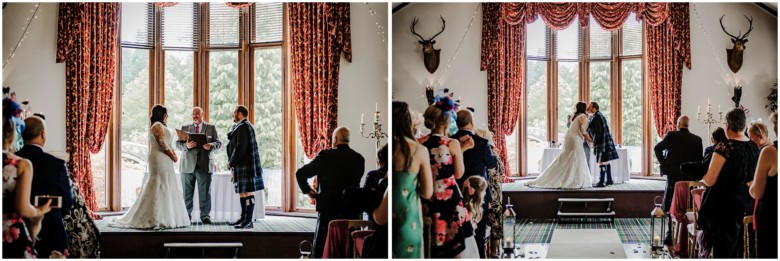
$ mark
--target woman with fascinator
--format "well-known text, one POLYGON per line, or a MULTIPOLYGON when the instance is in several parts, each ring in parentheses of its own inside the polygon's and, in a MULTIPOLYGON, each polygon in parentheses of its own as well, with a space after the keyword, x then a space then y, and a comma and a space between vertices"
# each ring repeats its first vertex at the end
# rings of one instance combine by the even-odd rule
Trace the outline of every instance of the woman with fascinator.
POLYGON ((3 252, 3 258, 37 258, 33 245, 37 233, 40 229, 40 223, 44 215, 50 211, 51 200, 41 206, 36 207, 30 204, 30 198, 33 172, 32 165, 29 160, 17 156, 12 152, 16 151, 17 129, 24 130, 24 122, 18 119, 22 109, 11 97, 5 97, 3 101, 3 211, 2 217, 3 221, 3 252), (26 223, 25 219, 32 223, 26 223))
POLYGON ((585 153, 582 146, 584 141, 593 142, 587 131, 588 121, 588 117, 586 113, 586 104, 583 102, 578 102, 575 107, 575 111, 569 120, 569 129, 566 134, 563 146, 563 150, 553 162, 534 180, 527 182, 526 185, 533 187, 543 188, 574 189, 588 188, 592 187, 592 183, 585 153))
POLYGON ((474 147, 474 143, 470 136, 466 136, 463 141, 449 139, 450 122, 457 108, 456 104, 449 95, 436 97, 432 104, 424 111, 425 127, 431 129, 431 134, 420 138, 419 142, 428 149, 431 168, 434 179, 434 193, 430 199, 423 199, 423 214, 431 218, 432 222, 431 237, 431 258, 479 258, 476 242, 474 238, 474 229, 470 221, 470 215, 464 205, 461 193, 456 181, 464 175, 463 152, 474 147))

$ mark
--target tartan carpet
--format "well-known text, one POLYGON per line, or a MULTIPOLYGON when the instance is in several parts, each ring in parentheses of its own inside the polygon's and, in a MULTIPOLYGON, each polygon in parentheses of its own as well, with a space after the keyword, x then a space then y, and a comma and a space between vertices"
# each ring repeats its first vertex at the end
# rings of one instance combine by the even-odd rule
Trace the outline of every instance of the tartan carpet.
POLYGON ((227 222, 215 222, 212 224, 203 224, 199 222, 195 222, 191 225, 187 227, 168 229, 157 230, 153 229, 133 229, 109 227, 108 224, 116 217, 106 217, 101 220, 95 220, 96 225, 101 233, 134 232, 150 233, 161 232, 225 232, 248 233, 267 233, 271 232, 298 233, 313 233, 316 222, 315 218, 286 217, 274 216, 267 216, 263 219, 259 219, 254 222, 254 228, 250 229, 235 229, 227 222))
POLYGON ((519 220, 519 224, 516 232, 515 239, 518 244, 550 243, 554 229, 558 228, 563 229, 616 229, 623 243, 649 243, 651 235, 649 222, 650 218, 616 218, 614 223, 566 223, 562 224, 557 222, 556 219, 525 219, 519 220))
POLYGON ((529 187, 524 184, 529 181, 534 179, 525 179, 521 180, 517 180, 511 183, 503 183, 502 188, 503 192, 516 192, 539 191, 664 191, 667 182, 663 180, 637 179, 633 179, 624 183, 616 184, 607 187, 597 188, 591 188, 572 190, 555 189, 535 188, 529 187))

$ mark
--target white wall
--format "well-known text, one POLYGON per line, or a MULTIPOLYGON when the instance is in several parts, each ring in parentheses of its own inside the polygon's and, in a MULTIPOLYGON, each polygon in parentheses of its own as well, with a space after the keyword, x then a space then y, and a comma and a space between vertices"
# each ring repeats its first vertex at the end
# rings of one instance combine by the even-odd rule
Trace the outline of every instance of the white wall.
MULTIPOLYGON (((349 127, 351 131, 351 147, 364 156, 366 163, 366 171, 376 168, 376 159, 375 140, 360 137, 360 121, 361 113, 365 113, 366 133, 373 131, 374 109, 376 103, 381 114, 382 130, 389 135, 387 91, 388 85, 388 67, 387 42, 382 42, 381 36, 377 34, 378 30, 376 23, 379 22, 385 32, 385 38, 389 37, 387 17, 388 3, 369 3, 368 7, 365 3, 351 3, 351 12, 352 48, 353 59, 351 63, 342 58, 340 68, 338 99, 338 125, 349 127), (377 13, 373 17, 369 11, 369 6, 377 13)), ((382 139, 381 145, 387 143, 388 139, 382 139)))
MULTIPOLYGON (((33 111, 46 115, 47 120, 47 142, 44 150, 51 151, 65 151, 65 65, 55 63, 58 19, 58 3, 42 3, 37 14, 38 18, 33 20, 28 30, 29 35, 17 49, 13 59, 3 68, 3 81, 2 86, 10 86, 12 91, 16 91, 18 102, 29 99, 33 111)), ((7 58, 21 36, 23 31, 22 27, 26 25, 26 19, 32 16, 31 10, 35 9, 35 3, 9 3, 3 10, 3 41, 2 52, 3 62, 7 58)))
MULTIPOLYGON (((695 120, 697 106, 705 107, 708 96, 716 109, 719 103, 725 112, 729 106, 731 87, 727 86, 729 76, 724 74, 708 44, 708 40, 712 42, 715 55, 719 55, 724 69, 731 73, 726 64, 725 49, 732 46, 729 37, 722 32, 718 19, 725 13, 724 25, 735 35, 739 30, 746 31, 747 23, 742 14, 754 17, 754 29, 750 35, 744 55, 743 67, 735 77, 742 82, 743 90, 742 104, 751 110, 751 118, 761 118, 768 123, 769 112, 764 107, 771 86, 777 78, 777 19, 751 3, 695 3, 709 39, 701 29, 692 4, 691 9, 691 30, 692 70, 683 69, 682 113, 691 116, 695 120)), ((474 10, 474 3, 445 4, 441 3, 422 4, 414 3, 393 14, 393 99, 409 102, 412 109, 421 111, 425 109, 424 87, 442 72, 447 62, 452 56, 474 10), (415 30, 426 38, 440 30, 439 14, 447 20, 447 28, 437 39, 436 47, 442 49, 440 67, 432 76, 423 66, 420 44, 408 28, 416 15, 420 20, 415 30)), ((462 50, 447 74, 442 78, 443 86, 452 89, 457 97, 461 95, 464 105, 476 107, 475 122, 478 126, 486 126, 487 116, 487 101, 486 72, 479 71, 481 40, 481 9, 462 46, 462 50)), ((693 123, 690 130, 703 137, 708 137, 706 124, 693 123)))
POLYGON ((442 4, 436 3, 413 3, 393 14, 393 90, 393 99, 409 103, 410 108, 422 113, 427 105, 424 88, 441 77, 441 84, 433 85, 435 89, 450 88, 456 97, 460 96, 462 105, 476 108, 474 120, 477 127, 487 128, 487 83, 486 72, 479 70, 480 64, 482 17, 481 7, 477 12, 474 22, 462 44, 460 52, 447 71, 446 67, 449 61, 455 55, 458 43, 463 36, 477 5, 472 3, 442 4), (436 39, 435 48, 441 49, 439 68, 431 75, 423 65, 422 49, 417 37, 409 30, 415 16, 420 19, 414 30, 427 39, 441 30, 441 25, 440 15, 446 20, 446 28, 436 39))
MULTIPOLYGON (((388 69, 387 43, 383 43, 377 32, 376 21, 387 31, 387 3, 370 3, 370 7, 377 13, 373 16, 369 13, 369 6, 363 3, 352 3, 351 8, 351 19, 353 62, 349 63, 342 59, 339 86, 339 94, 338 125, 349 127, 352 131, 352 147, 366 158, 366 170, 375 168, 375 144, 373 140, 360 137, 360 113, 366 113, 367 130, 372 130, 374 106, 378 103, 384 132, 389 133, 387 121, 388 105, 387 101, 388 69)), ((20 100, 29 99, 35 112, 41 112, 47 116, 48 132, 47 151, 65 151, 65 75, 64 64, 55 64, 58 10, 57 3, 43 3, 38 14, 38 19, 31 24, 28 37, 17 51, 14 58, 3 70, 3 86, 11 86, 20 100)), ((34 7, 34 3, 10 3, 3 11, 3 57, 7 56, 19 38, 25 21, 34 7)), ((388 139, 383 139, 382 144, 386 143, 388 139)), ((390 34, 385 31, 386 37, 390 34)))

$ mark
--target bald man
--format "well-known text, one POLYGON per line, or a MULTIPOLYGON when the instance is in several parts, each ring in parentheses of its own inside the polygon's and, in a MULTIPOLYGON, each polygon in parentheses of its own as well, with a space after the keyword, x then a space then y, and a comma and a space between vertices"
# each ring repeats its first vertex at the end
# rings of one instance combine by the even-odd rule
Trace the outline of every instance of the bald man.
POLYGON ((334 130, 332 137, 332 148, 323 150, 309 163, 305 165, 296 172, 297 181, 302 193, 307 194, 311 197, 316 199, 316 209, 318 213, 317 225, 315 229, 314 247, 311 258, 322 258, 329 222, 336 219, 360 219, 360 211, 344 200, 342 194, 346 187, 358 187, 364 171, 365 160, 361 155, 349 147, 350 137, 350 130, 345 127, 339 127, 334 130), (308 179, 317 176, 318 187, 316 192, 308 185, 308 179))
POLYGON ((192 124, 182 126, 181 130, 191 133, 206 134, 207 143, 198 148, 196 141, 186 141, 180 140, 176 142, 177 149, 182 151, 180 167, 184 200, 188 215, 191 220, 191 214, 193 210, 193 197, 196 185, 199 199, 200 219, 205 224, 210 224, 211 198, 210 189, 214 164, 213 159, 212 152, 219 149, 222 145, 215 126, 203 121, 204 111, 199 107, 194 107, 192 111, 192 124))
MULTIPOLYGON (((685 181, 689 178, 680 171, 680 167, 682 163, 696 161, 702 161, 703 157, 703 150, 702 139, 688 130, 690 117, 683 115, 678 118, 677 125, 678 130, 668 132, 663 139, 654 148, 655 154, 660 164, 661 175, 666 175, 667 179, 667 184, 664 196, 664 210, 668 212, 673 196, 675 183, 679 181, 685 181)), ((671 242, 670 228, 666 236, 665 242, 671 242)))
POLYGON ((55 208, 52 203, 52 210, 44 215, 38 240, 35 245, 38 256, 48 258, 54 250, 66 255, 69 244, 68 236, 64 224, 63 215, 69 211, 74 200, 71 183, 65 161, 44 152, 43 148, 47 139, 45 121, 39 117, 33 116, 25 119, 26 128, 22 135, 25 144, 21 150, 15 154, 31 161, 33 168, 33 176, 30 197, 32 204, 35 197, 41 195, 59 196, 63 199, 61 208, 55 208))

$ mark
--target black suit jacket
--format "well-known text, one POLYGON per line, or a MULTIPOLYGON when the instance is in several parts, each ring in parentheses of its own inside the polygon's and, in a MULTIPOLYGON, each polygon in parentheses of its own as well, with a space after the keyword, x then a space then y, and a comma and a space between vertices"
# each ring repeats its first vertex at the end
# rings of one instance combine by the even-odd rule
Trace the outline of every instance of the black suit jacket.
POLYGON ((68 248, 68 239, 64 224, 63 217, 64 213, 68 213, 73 203, 74 199, 70 178, 69 178, 67 166, 65 161, 44 152, 42 148, 34 145, 26 145, 15 154, 31 161, 33 168, 33 176, 31 190, 31 203, 34 203, 35 196, 40 195, 62 196, 62 208, 52 208, 50 212, 45 214, 41 226, 41 230, 38 236, 41 239, 34 245, 39 255, 43 257, 48 257, 52 250, 62 251, 68 248))
POLYGON ((668 175, 667 179, 672 179, 679 180, 682 176, 680 169, 682 163, 694 161, 703 161, 702 152, 703 150, 702 139, 685 128, 675 131, 668 132, 664 138, 654 148, 655 154, 660 164, 661 172, 662 175, 668 175))
MULTIPOLYGON (((464 136, 471 136, 474 141, 474 148, 470 149, 463 153, 463 158, 465 170, 463 176, 457 181, 460 188, 463 189, 463 184, 468 177, 475 176, 480 176, 484 178, 486 182, 490 180, 487 174, 487 169, 496 167, 497 163, 497 157, 492 152, 488 144, 488 140, 476 135, 472 131, 466 130, 460 130, 450 137, 453 139, 458 139, 464 136)), ((487 189, 484 201, 488 203, 492 201, 492 195, 489 188, 487 189)))
POLYGON ((296 171, 297 182, 303 194, 310 193, 311 189, 306 180, 317 175, 318 191, 316 210, 319 212, 348 214, 359 213, 359 210, 353 207, 345 201, 342 195, 345 188, 350 187, 359 187, 365 166, 365 161, 362 156, 347 145, 343 144, 333 149, 322 150, 312 161, 296 171))

